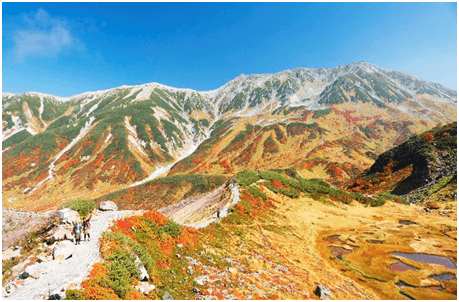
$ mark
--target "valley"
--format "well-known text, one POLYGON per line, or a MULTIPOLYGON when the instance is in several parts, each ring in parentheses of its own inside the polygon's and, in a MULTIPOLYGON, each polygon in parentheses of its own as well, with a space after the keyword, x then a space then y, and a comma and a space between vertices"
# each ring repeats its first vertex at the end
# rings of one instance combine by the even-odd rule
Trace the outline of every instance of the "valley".
MULTIPOLYGON (((55 212, 62 207, 71 207, 78 220, 89 213, 76 204, 90 204, 96 221, 100 222, 97 242, 91 242, 93 260, 78 277, 78 282, 69 282, 59 291, 69 299, 245 299, 371 299, 457 299, 457 92, 404 72, 386 70, 363 61, 329 69, 298 68, 273 74, 241 75, 212 92, 175 88, 155 83, 121 87, 63 98, 32 92, 20 95, 2 94, 2 215, 5 221, 2 237, 7 240, 8 256, 2 263, 4 297, 20 296, 25 287, 45 281, 43 275, 25 276, 21 273, 29 265, 54 265, 54 246, 68 242, 69 238, 49 239, 65 225, 55 212), (96 210, 110 200, 116 209, 107 213, 96 210), (20 215, 29 215, 23 222, 20 215)), ((66 266, 73 255, 58 264, 66 266)))

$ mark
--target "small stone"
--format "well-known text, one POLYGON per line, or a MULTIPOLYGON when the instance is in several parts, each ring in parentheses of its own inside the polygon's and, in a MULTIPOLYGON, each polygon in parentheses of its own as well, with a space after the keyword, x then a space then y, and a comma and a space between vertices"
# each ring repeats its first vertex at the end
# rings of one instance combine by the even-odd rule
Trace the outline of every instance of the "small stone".
POLYGON ((329 288, 323 285, 318 285, 316 288, 315 292, 314 292, 320 299, 324 300, 328 300, 332 299, 330 297, 331 293, 329 288))
POLYGON ((180 243, 176 245, 178 246, 176 247, 183 248, 183 244, 180 243))
POLYGON ((177 253, 176 256, 178 258, 182 257, 181 256, 181 255, 177 253))
POLYGON ((193 290, 194 293, 199 294, 200 292, 198 288, 194 287, 193 290))
POLYGON ((11 294, 16 288, 14 284, 13 283, 9 283, 5 288, 6 292, 9 294, 11 294))
POLYGON ((165 291, 163 296, 162 299, 165 300, 174 300, 170 293, 167 291, 165 291))
POLYGON ((27 279, 29 276, 30 278, 30 276, 29 272, 25 271, 24 271, 17 277, 20 279, 27 279))

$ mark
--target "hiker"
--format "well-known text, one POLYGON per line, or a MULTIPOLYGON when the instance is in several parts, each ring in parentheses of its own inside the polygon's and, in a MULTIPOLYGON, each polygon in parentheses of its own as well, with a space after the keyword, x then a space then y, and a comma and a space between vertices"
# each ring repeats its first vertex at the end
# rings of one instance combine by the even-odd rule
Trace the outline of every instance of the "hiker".
POLYGON ((220 218, 220 211, 217 210, 217 218, 220 218))
POLYGON ((90 223, 91 217, 92 219, 92 214, 88 217, 90 218, 84 218, 83 221, 83 225, 84 241, 86 241, 86 235, 88 238, 88 242, 90 239, 90 237, 89 230, 91 226, 90 223))
POLYGON ((81 239, 81 235, 82 227, 81 223, 75 223, 73 220, 72 223, 74 227, 73 230, 75 237, 75 245, 80 244, 81 239))

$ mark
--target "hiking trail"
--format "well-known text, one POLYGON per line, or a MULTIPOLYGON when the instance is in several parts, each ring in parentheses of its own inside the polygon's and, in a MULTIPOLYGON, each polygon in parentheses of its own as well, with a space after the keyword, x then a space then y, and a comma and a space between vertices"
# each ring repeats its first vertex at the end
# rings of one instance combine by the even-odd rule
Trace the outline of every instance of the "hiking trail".
POLYGON ((56 260, 39 263, 44 269, 40 278, 36 279, 31 278, 13 291, 10 295, 1 299, 14 300, 20 300, 41 299, 48 297, 49 293, 53 294, 57 293, 61 295, 72 285, 80 286, 81 282, 87 277, 93 265, 99 259, 99 239, 104 231, 109 227, 111 220, 120 219, 131 215, 135 212, 130 210, 128 211, 116 211, 102 212, 98 215, 94 215, 91 220, 91 227, 90 232, 91 240, 86 242, 82 241, 81 244, 75 246, 75 251, 70 258, 62 261, 56 260), (64 292, 60 291, 64 288, 64 292))

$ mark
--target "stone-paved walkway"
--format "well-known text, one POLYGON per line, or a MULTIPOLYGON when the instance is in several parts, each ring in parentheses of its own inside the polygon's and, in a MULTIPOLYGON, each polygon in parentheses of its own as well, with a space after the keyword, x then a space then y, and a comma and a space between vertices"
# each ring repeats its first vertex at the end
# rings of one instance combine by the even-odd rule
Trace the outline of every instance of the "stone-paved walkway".
POLYGON ((61 293, 61 289, 67 289, 71 284, 78 285, 86 278, 99 255, 99 239, 102 234, 107 228, 112 219, 118 219, 131 215, 134 211, 114 211, 112 212, 104 212, 92 218, 91 223, 91 231, 90 229, 91 240, 87 242, 81 242, 81 244, 76 246, 76 250, 71 257, 61 262, 55 260, 48 262, 43 262, 38 264, 44 268, 44 272, 39 279, 33 279, 18 288, 10 295, 2 299, 20 300, 41 299, 45 298, 48 294, 61 293))

